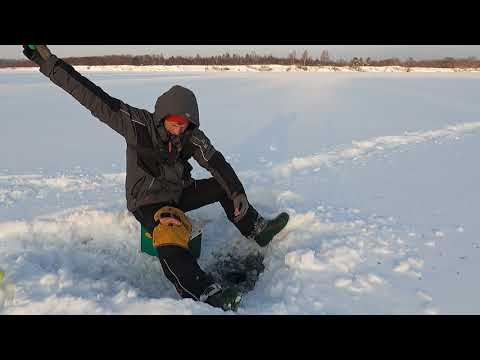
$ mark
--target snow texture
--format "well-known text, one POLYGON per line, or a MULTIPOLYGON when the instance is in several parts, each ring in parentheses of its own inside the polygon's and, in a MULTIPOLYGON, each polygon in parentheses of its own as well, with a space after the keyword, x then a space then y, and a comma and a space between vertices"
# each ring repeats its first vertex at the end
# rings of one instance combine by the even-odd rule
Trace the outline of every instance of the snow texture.
MULTIPOLYGON (((478 212, 480 203, 478 163, 480 119, 477 96, 480 89, 479 75, 475 72, 423 73, 401 73, 399 69, 367 69, 363 72, 303 71, 272 66, 271 72, 252 67, 223 69, 161 68, 156 69, 120 67, 109 69, 76 67, 106 91, 132 105, 152 110, 157 97, 175 83, 189 87, 197 94, 203 130, 238 172, 252 204, 267 218, 285 210, 292 216, 288 225, 268 247, 262 250, 235 230, 217 203, 192 212, 192 216, 205 224, 200 266, 208 270, 218 258, 230 254, 261 253, 265 269, 253 290, 246 295, 237 314, 457 314, 480 313, 480 290, 476 287, 480 256, 478 212)), ((180 298, 163 274, 158 260, 139 252, 139 225, 125 207, 125 145, 122 139, 34 69, 0 70, 0 107, 2 115, 0 185, 0 269, 5 275, 0 281, 0 314, 225 314, 206 304, 180 298)), ((192 163, 197 179, 210 175, 192 163)))

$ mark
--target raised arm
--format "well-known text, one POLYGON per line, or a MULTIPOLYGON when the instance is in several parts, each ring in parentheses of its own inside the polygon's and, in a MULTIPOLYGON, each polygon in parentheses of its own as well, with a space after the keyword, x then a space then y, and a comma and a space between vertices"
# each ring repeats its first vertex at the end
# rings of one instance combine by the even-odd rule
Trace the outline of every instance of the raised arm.
POLYGON ((23 52, 26 57, 40 66, 40 72, 46 76, 55 84, 67 92, 86 108, 96 117, 118 133, 126 138, 127 142, 134 142, 136 137, 135 127, 140 125, 150 127, 152 117, 151 113, 145 110, 135 108, 109 95, 99 87, 78 72, 70 65, 61 59, 51 53, 47 46, 43 45, 24 45, 24 51, 23 52))

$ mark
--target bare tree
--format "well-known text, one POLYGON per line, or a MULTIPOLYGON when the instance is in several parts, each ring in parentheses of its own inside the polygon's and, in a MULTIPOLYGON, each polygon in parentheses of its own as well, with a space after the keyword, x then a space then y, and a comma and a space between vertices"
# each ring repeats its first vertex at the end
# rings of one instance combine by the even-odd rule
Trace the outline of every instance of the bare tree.
POLYGON ((306 64, 309 59, 309 57, 308 50, 305 50, 302 55, 301 59, 303 63, 303 66, 306 66, 306 64))
POLYGON ((320 57, 320 63, 323 65, 327 65, 331 63, 331 59, 328 51, 327 50, 323 50, 320 57))
POLYGON ((296 59, 296 52, 294 49, 288 56, 291 65, 295 65, 296 59))

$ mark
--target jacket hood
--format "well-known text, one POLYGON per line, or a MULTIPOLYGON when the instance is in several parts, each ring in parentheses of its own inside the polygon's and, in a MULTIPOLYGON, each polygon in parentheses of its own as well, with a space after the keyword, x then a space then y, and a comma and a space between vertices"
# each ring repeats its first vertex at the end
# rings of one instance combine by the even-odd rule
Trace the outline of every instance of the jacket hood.
POLYGON ((192 91, 184 87, 177 85, 172 87, 158 98, 155 106, 154 121, 157 128, 161 127, 163 118, 168 115, 181 115, 187 118, 193 124, 198 127, 200 126, 198 106, 196 98, 192 91))

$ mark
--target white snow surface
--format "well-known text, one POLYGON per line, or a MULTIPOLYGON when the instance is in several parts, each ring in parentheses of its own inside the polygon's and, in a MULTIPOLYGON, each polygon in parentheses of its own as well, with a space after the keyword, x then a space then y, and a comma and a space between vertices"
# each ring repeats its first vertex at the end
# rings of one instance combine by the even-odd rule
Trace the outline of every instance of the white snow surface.
MULTIPOLYGON (((246 189, 250 202, 267 218, 285 210, 292 216, 289 225, 267 248, 261 249, 245 238, 229 222, 217 203, 190 213, 194 218, 206 222, 200 266, 208 269, 217 254, 262 252, 265 268, 254 290, 246 295, 238 312, 229 315, 275 314, 480 314, 480 290, 476 287, 480 256, 478 211, 480 202, 478 162, 480 123, 477 95, 480 89, 480 75, 473 72, 445 73, 347 72, 243 71, 206 71, 202 69, 155 69, 158 73, 120 67, 112 70, 76 67, 106 91, 132 105, 152 111, 156 98, 175 83, 192 88, 199 102, 202 128, 236 170, 246 189)), ((0 314, 225 314, 206 304, 180 298, 163 274, 158 260, 139 252, 139 224, 126 209, 124 191, 125 165, 123 140, 35 70, 0 70, 0 103, 2 126, 0 141, 0 268, 6 275, 0 282, 0 314)), ((210 175, 192 162, 195 177, 202 178, 210 175)))

